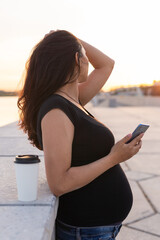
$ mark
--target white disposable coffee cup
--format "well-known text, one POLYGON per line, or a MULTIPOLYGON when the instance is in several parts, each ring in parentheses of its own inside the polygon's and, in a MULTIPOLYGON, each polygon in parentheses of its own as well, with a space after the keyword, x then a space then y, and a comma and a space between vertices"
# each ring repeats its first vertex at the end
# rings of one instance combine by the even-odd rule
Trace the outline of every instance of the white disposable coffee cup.
POLYGON ((18 200, 23 201, 35 201, 37 198, 38 180, 39 164, 40 160, 38 156, 36 155, 17 155, 14 162, 15 164, 16 177, 18 196, 18 200))

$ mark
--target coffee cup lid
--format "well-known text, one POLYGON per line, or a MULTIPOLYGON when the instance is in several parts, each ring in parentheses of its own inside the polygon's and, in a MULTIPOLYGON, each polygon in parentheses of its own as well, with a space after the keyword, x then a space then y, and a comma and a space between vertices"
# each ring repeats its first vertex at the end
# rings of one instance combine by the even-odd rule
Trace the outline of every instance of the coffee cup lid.
POLYGON ((39 155, 17 155, 15 159, 14 163, 22 164, 26 164, 39 163, 40 161, 39 157, 37 156, 39 155))

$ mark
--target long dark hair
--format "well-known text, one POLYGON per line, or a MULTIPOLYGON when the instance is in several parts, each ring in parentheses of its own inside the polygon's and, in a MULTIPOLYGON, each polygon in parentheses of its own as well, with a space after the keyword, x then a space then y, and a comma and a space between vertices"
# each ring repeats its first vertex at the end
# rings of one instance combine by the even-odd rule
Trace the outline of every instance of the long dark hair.
POLYGON ((37 123, 37 115, 41 105, 45 99, 46 99, 60 88, 66 84, 72 82, 77 78, 80 73, 80 66, 76 62, 75 57, 75 53, 78 52, 80 57, 82 56, 81 49, 82 47, 79 40, 72 34, 63 30, 59 30, 49 34, 43 39, 35 46, 29 59, 26 64, 26 72, 24 84, 23 88, 19 94, 17 105, 19 109, 19 121, 18 125, 24 132, 28 134, 28 140, 30 140, 31 144, 41 150, 41 147, 38 142, 36 129, 37 123), (76 67, 78 69, 75 71, 76 67))

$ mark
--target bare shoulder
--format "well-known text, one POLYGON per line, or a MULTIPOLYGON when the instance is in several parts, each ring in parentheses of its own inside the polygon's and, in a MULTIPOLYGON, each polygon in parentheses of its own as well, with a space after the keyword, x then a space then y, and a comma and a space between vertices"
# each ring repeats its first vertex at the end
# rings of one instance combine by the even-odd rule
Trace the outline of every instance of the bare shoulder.
POLYGON ((41 123, 42 128, 47 127, 47 126, 51 127, 55 125, 59 125, 63 126, 61 125, 67 126, 72 128, 74 127, 71 121, 68 117, 61 109, 56 108, 51 110, 46 114, 45 115, 42 120, 41 123))
POLYGON ((66 114, 61 110, 57 108, 55 109, 53 109, 46 114, 43 118, 41 122, 42 134, 43 143, 44 147, 44 150, 52 145, 52 147, 55 142, 58 144, 58 142, 61 144, 66 144, 67 141, 68 143, 72 142, 74 133, 74 126, 73 124, 66 114))

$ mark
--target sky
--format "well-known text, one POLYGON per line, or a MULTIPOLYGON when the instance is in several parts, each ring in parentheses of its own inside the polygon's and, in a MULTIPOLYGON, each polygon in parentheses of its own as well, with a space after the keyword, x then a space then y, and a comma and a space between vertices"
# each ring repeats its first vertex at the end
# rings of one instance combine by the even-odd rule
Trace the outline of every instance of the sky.
MULTIPOLYGON (((115 66, 113 71, 105 86, 105 90, 115 86, 136 85, 141 83, 150 84, 155 80, 160 80, 160 13, 159 15, 160 4, 160 0, 67 0, 14 0, 1 0, 0 5, 0 89, 5 90, 14 91, 21 87, 20 83, 26 62, 30 54, 32 49, 50 30, 63 29, 70 31, 79 38, 98 48, 110 57, 115 60, 115 66)), ((93 69, 90 66, 90 71, 93 69)))

